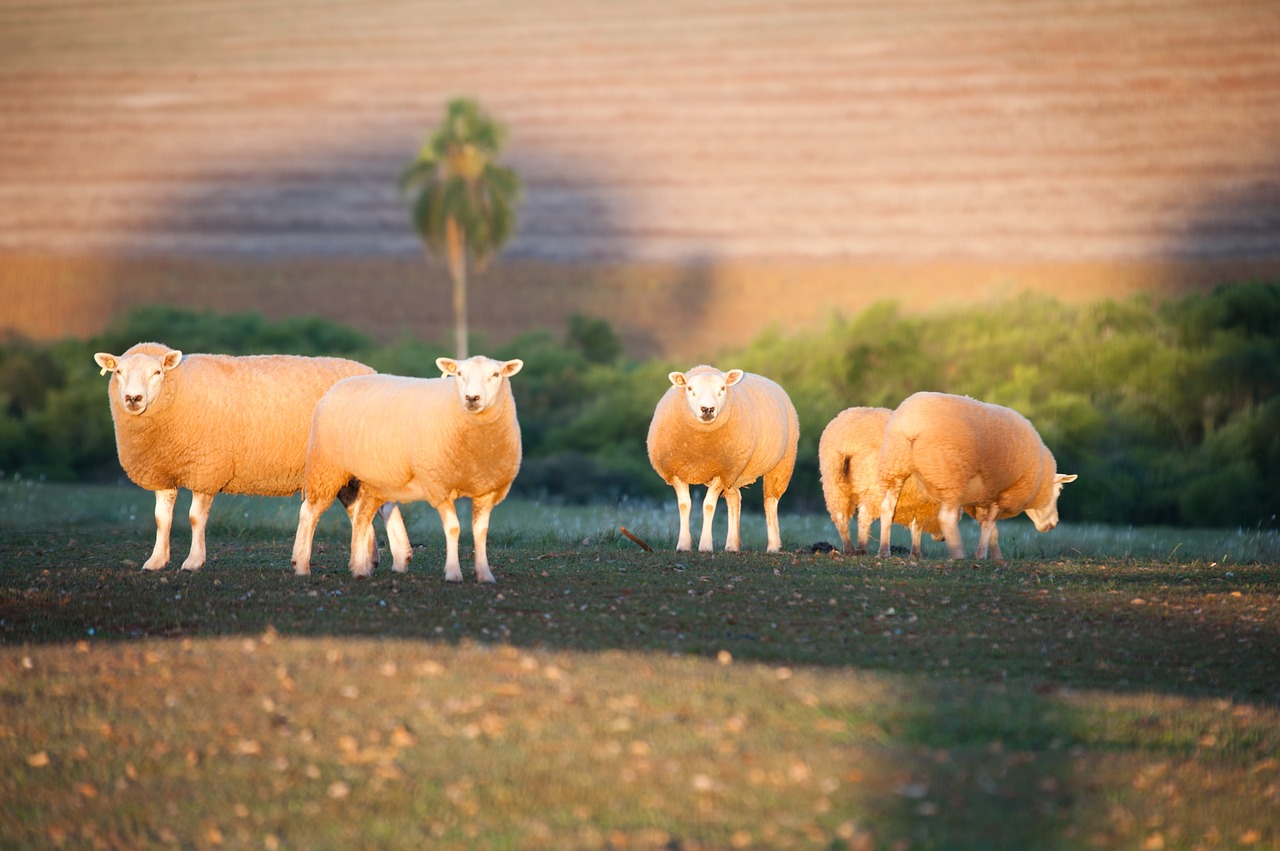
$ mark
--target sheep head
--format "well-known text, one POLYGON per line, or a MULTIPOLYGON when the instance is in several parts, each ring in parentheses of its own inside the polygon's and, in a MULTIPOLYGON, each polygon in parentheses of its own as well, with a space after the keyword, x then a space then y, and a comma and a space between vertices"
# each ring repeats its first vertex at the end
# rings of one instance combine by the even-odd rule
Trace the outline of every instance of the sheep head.
POLYGON ((103 352, 95 354, 95 361, 101 368, 102 374, 113 372, 121 409, 131 415, 141 415, 159 398, 166 373, 179 365, 184 354, 177 350, 169 350, 157 356, 143 352, 134 352, 119 356, 103 352))
POLYGON ((1079 477, 1075 474, 1057 474, 1054 478, 1051 495, 1047 505, 1039 508, 1027 508, 1026 513, 1033 522, 1038 532, 1046 532, 1055 528, 1059 521, 1058 505, 1058 499, 1065 484, 1074 481, 1079 477))
POLYGON ((515 359, 504 362, 478 355, 462 361, 441 357, 435 361, 443 375, 455 378, 455 385, 462 407, 466 412, 476 414, 483 412, 499 400, 504 381, 519 372, 523 366, 523 360, 515 359))
POLYGON ((697 421, 707 424, 712 423, 725 412, 728 406, 728 388, 738 383, 745 374, 742 369, 732 369, 725 372, 706 366, 699 366, 685 373, 673 372, 668 375, 673 385, 685 389, 684 397, 687 407, 697 421))

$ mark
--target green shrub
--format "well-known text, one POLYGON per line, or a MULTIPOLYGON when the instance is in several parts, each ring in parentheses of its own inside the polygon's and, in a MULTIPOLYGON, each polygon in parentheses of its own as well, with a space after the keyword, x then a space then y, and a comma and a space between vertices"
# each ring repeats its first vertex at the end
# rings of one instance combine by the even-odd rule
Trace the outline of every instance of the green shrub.
MULTIPOLYGON (((1032 295, 928 316, 903 315, 894 304, 881 304, 815 331, 791 335, 770 331, 740 351, 725 353, 715 365, 748 369, 775 379, 789 392, 801 420, 801 444, 785 510, 823 509, 815 450, 823 428, 843 408, 858 405, 893 407, 917 389, 959 393, 1014 407, 1033 421, 1065 471, 1081 474, 1063 495, 1064 519, 1139 524, 1274 526, 1280 501, 1280 283, 1236 285, 1158 305, 1144 298, 1072 306, 1032 295)), ((384 345, 326 320, 302 317, 273 323, 256 314, 221 314, 150 306, 123 318, 93 340, 40 345, 15 339, 0 347, 0 471, 67 479, 119 475, 104 379, 91 360, 95 350, 122 351, 142 339, 157 339, 189 352, 332 354, 357 358, 383 372, 431 377, 444 347, 406 338, 384 345)), ((495 357, 521 357, 527 366, 514 383, 526 458, 515 488, 521 493, 572 502, 636 495, 666 498, 670 490, 649 467, 645 441, 654 406, 667 388, 672 363, 628 361, 606 322, 577 316, 563 341, 543 330, 487 351, 495 357)), ((759 505, 759 486, 743 493, 748 506, 759 505)))

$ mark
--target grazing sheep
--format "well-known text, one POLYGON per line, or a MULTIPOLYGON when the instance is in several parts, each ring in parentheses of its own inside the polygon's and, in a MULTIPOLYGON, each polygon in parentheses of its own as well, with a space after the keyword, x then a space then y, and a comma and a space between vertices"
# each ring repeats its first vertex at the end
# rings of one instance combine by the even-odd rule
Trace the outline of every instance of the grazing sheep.
POLYGON ((427 501, 440 512, 447 543, 445 573, 447 581, 462 581, 457 547, 460 527, 454 504, 458 497, 471 497, 476 579, 487 584, 495 581, 487 560, 486 546, 490 512, 506 496, 519 469, 522 455, 521 440, 509 379, 522 369, 522 360, 497 361, 480 355, 466 360, 437 359, 436 364, 448 378, 423 379, 381 375, 353 377, 337 383, 317 404, 312 423, 306 467, 304 494, 292 559, 296 574, 308 575, 315 524, 343 484, 353 477, 361 482, 361 496, 353 510, 350 568, 355 576, 368 576, 372 568, 364 540, 372 533, 371 518, 377 501, 427 501))
POLYGON ((795 464, 799 434, 798 416, 784 389, 769 379, 737 369, 724 372, 702 364, 685 373, 673 372, 668 375, 672 385, 658 402, 648 433, 647 446, 652 467, 676 492, 681 522, 676 550, 691 550, 689 484, 707 485, 699 551, 712 552, 712 523, 719 496, 724 494, 729 516, 725 551, 740 550, 741 489, 763 476, 769 553, 782 549, 776 508, 789 483, 795 464))
MULTIPOLYGON (((940 502, 939 518, 952 559, 964 558, 964 547, 959 535, 958 520, 961 509, 968 511, 982 524, 976 558, 985 558, 991 546, 993 558, 1000 559, 995 521, 1026 512, 1040 532, 1052 530, 1058 523, 1057 501, 1063 485, 1078 477, 1056 473, 1056 461, 1026 417, 1008 408, 948 394, 919 392, 906 399, 890 418, 880 458, 880 477, 885 493, 881 508, 881 522, 892 516, 905 482, 913 474, 919 477, 927 496, 940 502)), ((880 556, 888 555, 888 538, 881 540, 880 556)))
MULTIPOLYGON (((820 472, 825 502, 832 521, 838 530, 846 554, 866 554, 871 522, 878 517, 884 494, 879 475, 879 460, 886 427, 893 412, 886 408, 851 407, 838 414, 823 431, 818 448, 820 472), (849 535, 849 524, 856 511, 858 525, 856 549, 849 535)), ((942 529, 938 519, 939 504, 926 496, 917 478, 913 476, 906 480, 896 505, 893 521, 910 529, 912 541, 911 557, 920 558, 922 533, 928 532, 937 540, 942 539, 942 529)), ((888 539, 886 528, 881 526, 881 539, 888 539)))
MULTIPOLYGON (((239 357, 208 354, 187 355, 158 343, 138 343, 120 356, 100 351, 94 358, 104 374, 111 372, 109 395, 120 464, 133 483, 155 492, 157 533, 153 551, 143 567, 148 570, 162 569, 169 561, 171 520, 179 488, 191 489, 192 544, 183 570, 198 570, 206 560, 205 532, 211 503, 218 492, 284 496, 298 491, 302 483, 311 414, 316 402, 335 382, 352 375, 373 372, 369 367, 351 360, 278 355, 239 357)), ((382 510, 392 548, 398 560, 410 558, 410 544, 397 507, 388 505, 382 510)))

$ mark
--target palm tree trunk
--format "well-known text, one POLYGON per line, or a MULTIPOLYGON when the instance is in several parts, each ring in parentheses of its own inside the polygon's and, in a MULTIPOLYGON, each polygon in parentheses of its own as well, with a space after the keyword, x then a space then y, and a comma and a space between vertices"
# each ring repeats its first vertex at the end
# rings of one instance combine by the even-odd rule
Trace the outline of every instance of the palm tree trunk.
POLYGON ((459 360, 468 358, 467 283, 465 236, 455 220, 451 217, 446 222, 446 234, 448 265, 451 278, 453 282, 453 305, 455 325, 455 340, 456 356, 459 360))

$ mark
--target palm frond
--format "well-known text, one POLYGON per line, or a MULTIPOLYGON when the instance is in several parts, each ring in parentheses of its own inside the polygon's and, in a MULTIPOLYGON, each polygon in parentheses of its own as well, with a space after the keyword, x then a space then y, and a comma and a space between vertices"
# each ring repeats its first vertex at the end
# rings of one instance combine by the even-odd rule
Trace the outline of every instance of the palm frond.
POLYGON ((453 220, 463 232, 468 255, 480 266, 511 238, 516 228, 515 208, 520 202, 523 190, 519 177, 513 170, 495 162, 505 138, 505 129, 480 108, 474 100, 459 98, 448 103, 444 120, 401 173, 398 185, 402 197, 409 201, 413 224, 430 252, 439 255, 445 250, 447 221, 453 220))

